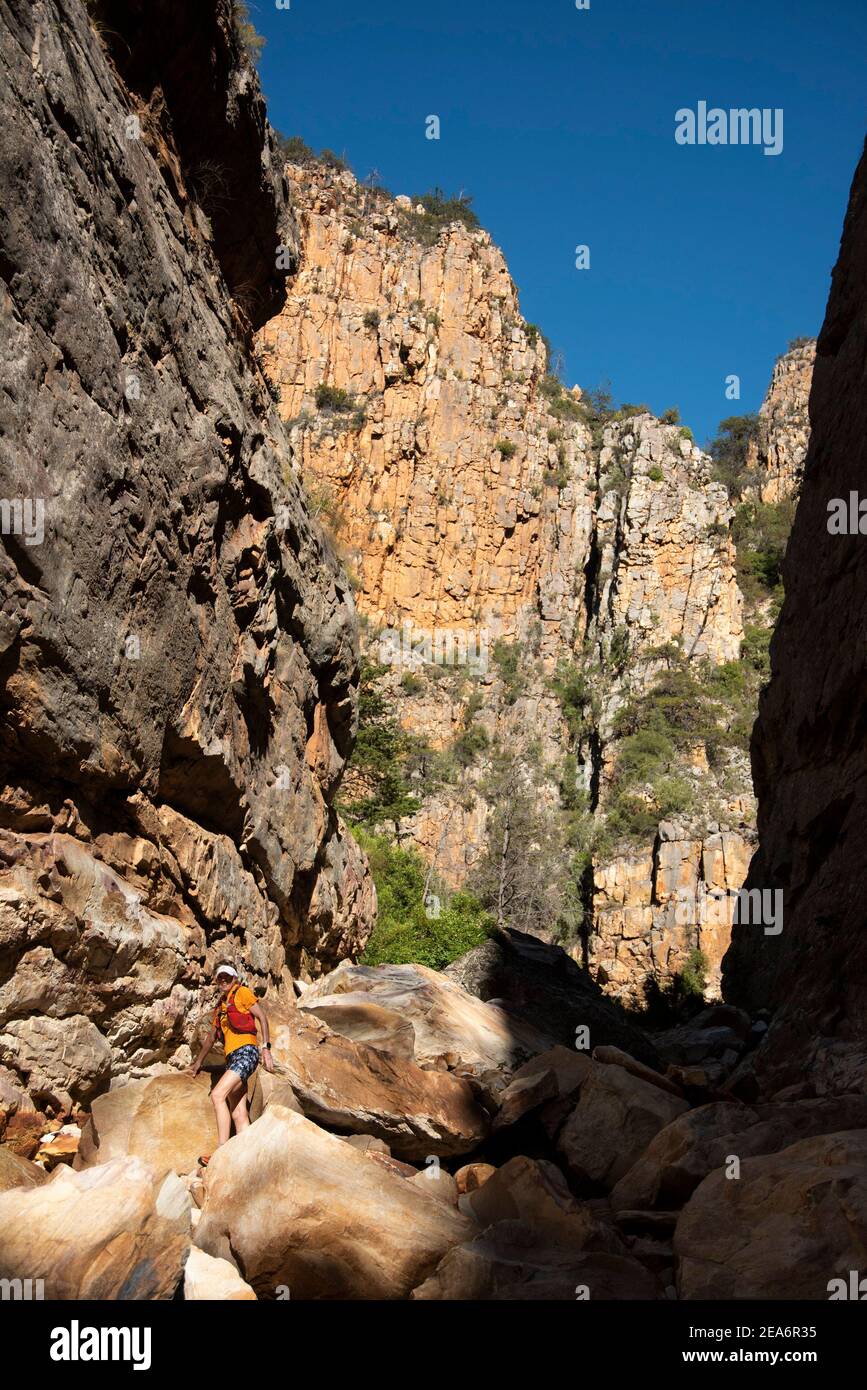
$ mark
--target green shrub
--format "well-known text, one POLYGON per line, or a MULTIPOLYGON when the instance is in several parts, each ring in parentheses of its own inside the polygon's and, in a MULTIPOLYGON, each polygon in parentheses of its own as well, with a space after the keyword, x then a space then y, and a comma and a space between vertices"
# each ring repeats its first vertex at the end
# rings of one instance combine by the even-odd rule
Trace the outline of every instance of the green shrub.
POLYGON ((368 857, 378 897, 377 920, 361 959, 365 965, 418 963, 438 971, 487 939, 493 926, 493 920, 471 893, 456 892, 443 904, 439 917, 429 916, 425 909, 424 894, 427 870, 416 850, 400 848, 386 837, 355 829, 353 833, 368 857))
POLYGON ((581 736, 585 730, 587 713, 591 705, 592 694, 585 670, 576 664, 561 660, 551 681, 551 687, 558 697, 565 722, 573 740, 581 736))
POLYGON ((471 207, 472 197, 464 194, 448 196, 438 187, 428 193, 414 196, 412 200, 413 208, 401 213, 400 224, 404 235, 425 245, 434 245, 445 228, 457 222, 472 230, 479 226, 479 219, 471 207), (419 205, 425 209, 420 214, 414 210, 419 205))
POLYGON ((369 329, 378 329, 380 322, 380 314, 378 310, 374 309, 366 311, 363 320, 364 326, 369 329))
POLYGON ((758 439, 760 426, 758 414, 727 417, 719 423, 717 436, 710 444, 709 451, 714 462, 714 478, 725 485, 731 498, 738 499, 746 489, 755 485, 756 477, 746 466, 750 444, 758 439))
POLYGON ((315 399, 317 409, 340 413, 352 411, 354 406, 353 398, 349 392, 342 388, 322 383, 316 388, 315 399))
POLYGON ((492 651, 492 656, 504 688, 504 698, 507 704, 514 704, 524 688, 524 682, 521 671, 520 650, 518 644, 502 638, 495 642, 492 651))
POLYGON ((307 165, 315 161, 316 157, 315 153, 300 136, 285 136, 279 131, 275 129, 274 134, 275 142, 280 153, 289 162, 301 165, 307 165))
POLYGON ((379 686, 379 681, 388 669, 364 657, 361 664, 359 696, 359 721, 357 738, 345 772, 340 808, 354 827, 361 825, 372 829, 384 822, 398 823, 403 817, 415 814, 420 804, 413 793, 409 778, 413 758, 418 756, 419 746, 401 726, 379 686))
POLYGON ((689 426, 683 425, 679 431, 679 437, 693 442, 694 438, 693 433, 689 426))
POLYGON ((704 952, 699 948, 694 948, 689 955, 683 969, 678 978, 679 989, 683 994, 691 996, 702 996, 707 986, 707 974, 709 967, 709 962, 704 952))
POLYGON ((517 451, 517 447, 512 441, 504 439, 500 439, 496 441, 495 447, 504 459, 510 459, 517 451))
POLYGON ((665 410, 660 417, 661 423, 669 425, 676 425, 680 423, 680 415, 678 407, 672 407, 665 410))
POLYGON ((664 477, 663 470, 658 465, 652 465, 647 471, 647 478, 654 482, 662 482, 664 477))
POLYGON ((231 15, 236 37, 251 61, 255 64, 259 59, 266 42, 265 37, 258 33, 250 18, 249 7, 245 0, 232 0, 231 15))

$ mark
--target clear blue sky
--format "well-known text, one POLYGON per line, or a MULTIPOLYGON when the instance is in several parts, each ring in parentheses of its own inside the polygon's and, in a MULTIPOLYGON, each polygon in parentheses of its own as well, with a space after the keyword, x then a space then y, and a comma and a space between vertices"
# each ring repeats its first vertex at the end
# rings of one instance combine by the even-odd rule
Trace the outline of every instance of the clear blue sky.
POLYGON ((476 212, 506 255, 526 319, 538 323, 564 357, 564 379, 587 387, 609 378, 616 400, 647 403, 657 412, 676 404, 700 441, 712 436, 721 417, 758 408, 776 358, 792 337, 819 331, 851 179, 867 128, 867 0, 593 0, 587 12, 568 0, 297 0, 281 11, 272 0, 251 0, 251 18, 267 40, 260 65, 273 125, 343 154, 360 178, 375 168, 392 192, 421 193, 436 185, 472 194, 476 212), (753 146, 680 146, 674 141, 675 111, 702 101, 721 107, 784 108, 784 149, 776 158, 753 146), (741 401, 726 401, 723 382, 730 372, 741 376, 741 401), (425 118, 434 113, 441 119, 441 140, 425 139, 425 118), (590 245, 591 269, 575 270, 575 246, 590 245))

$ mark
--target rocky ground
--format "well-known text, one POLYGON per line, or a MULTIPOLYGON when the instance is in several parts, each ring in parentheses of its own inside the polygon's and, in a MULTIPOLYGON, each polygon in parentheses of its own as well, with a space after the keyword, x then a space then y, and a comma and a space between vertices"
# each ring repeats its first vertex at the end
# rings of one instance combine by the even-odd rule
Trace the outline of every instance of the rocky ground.
POLYGON ((44 1277, 46 1298, 247 1299, 612 1299, 825 1298, 829 1277, 859 1265, 867 1219, 867 1095, 758 1098, 750 1065, 767 1025, 728 1005, 715 1006, 669 1032, 645 1038, 635 1032, 562 952, 515 934, 456 963, 447 975, 416 966, 340 967, 303 990, 296 1006, 271 1009, 275 1074, 259 1073, 250 1089, 252 1124, 201 1169, 196 1159, 216 1143, 208 1077, 169 1071, 107 1091, 69 1123, 59 1116, 47 1134, 24 1096, 6 1086, 0 1095, 0 1278, 44 1277), (559 1008, 521 1013, 513 1000, 547 984, 559 1008), (574 1045, 580 1024, 590 1025, 586 1048, 574 1045))

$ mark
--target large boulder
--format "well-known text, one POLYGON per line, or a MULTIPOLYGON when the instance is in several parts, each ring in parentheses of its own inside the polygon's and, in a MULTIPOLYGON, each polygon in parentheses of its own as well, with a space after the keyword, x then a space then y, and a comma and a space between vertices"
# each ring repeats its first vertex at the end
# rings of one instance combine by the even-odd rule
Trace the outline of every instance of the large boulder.
POLYGON ((16 1188, 38 1186, 47 1181, 47 1175, 43 1168, 15 1153, 4 1145, 0 1145, 0 1193, 16 1188))
POLYGON ((359 1007, 364 1004, 388 1011, 389 1023, 384 1020, 380 1042, 371 1037, 373 1044, 393 1052, 388 1039, 394 1035, 401 1045, 410 1035, 397 1032, 393 1020, 401 1019, 412 1028, 412 1054, 420 1065, 457 1070, 483 1081, 493 1073, 511 1073, 525 1060, 550 1047, 552 1040, 548 1034, 492 1004, 484 1002, 447 975, 418 964, 363 966, 343 962, 329 975, 313 984, 304 994, 300 1007, 320 1014, 338 1032, 359 1038, 359 1007))
POLYGON ((705 1177, 733 1156, 743 1159, 776 1152, 804 1138, 851 1129, 867 1128, 867 1097, 856 1095, 753 1106, 724 1102, 707 1105, 681 1115, 652 1139, 645 1152, 612 1190, 611 1201, 616 1210, 680 1207, 705 1177))
POLYGON ((574 1048, 577 1028, 588 1027, 590 1049, 600 1045, 614 1045, 653 1068, 659 1061, 653 1045, 644 1033, 629 1023, 623 1008, 605 996, 597 983, 563 949, 511 928, 501 931, 448 966, 443 973, 481 1000, 495 1000, 518 1025, 518 1021, 529 1022, 553 1041, 574 1048))
POLYGON ((601 1299, 648 1300, 661 1296, 657 1282, 643 1266, 627 1256, 582 1250, 577 1244, 562 1243, 550 1229, 529 1221, 514 1219, 497 1222, 471 1240, 448 1251, 433 1274, 411 1293, 414 1300, 502 1301, 601 1299))
POLYGON ((434 1268, 449 1247, 470 1237, 476 1224, 449 1205, 426 1193, 423 1185, 408 1181, 294 1112, 273 1103, 260 1120, 216 1152, 207 1171, 205 1201, 195 1235, 196 1244, 212 1256, 225 1258, 230 1252, 245 1279, 261 1298, 274 1298, 280 1285, 288 1287, 292 1299, 369 1299, 406 1297, 434 1268))
POLYGON ((601 1250, 616 1254, 626 1252, 622 1240, 613 1228, 602 1223, 586 1204, 575 1200, 562 1173, 554 1164, 521 1155, 509 1160, 482 1185, 464 1196, 460 1208, 474 1217, 480 1226, 486 1227, 501 1221, 522 1220, 548 1232, 549 1238, 587 1250, 601 1250))
POLYGON ((0 1278, 43 1278, 45 1297, 50 1300, 164 1300, 173 1298, 181 1279, 189 1245, 188 1222, 175 1194, 158 1189, 154 1173, 138 1159, 128 1156, 80 1173, 61 1166, 47 1183, 26 1188, 14 1188, 0 1195, 0 1278))
POLYGON ((718 1169, 703 1180, 680 1215, 674 1237, 679 1294, 684 1299, 711 1300, 746 1299, 827 1300, 830 1279, 848 1279, 851 1271, 863 1271, 867 1236, 867 1129, 806 1139, 774 1154, 744 1160, 737 1180, 718 1169))
POLYGON ((585 1053, 558 1045, 526 1063, 514 1073, 507 1087, 501 1092, 493 1126, 494 1130, 507 1128, 552 1100, 565 1104, 575 1095, 593 1068, 593 1062, 585 1053))
POLYGON ((475 1148, 487 1132, 488 1122, 467 1081, 447 1072, 423 1069, 414 1062, 387 1054, 334 1033, 327 1024, 300 1009, 269 1011, 273 1054, 281 1080, 288 1082, 305 1115, 330 1128, 343 1132, 366 1133, 385 1141, 395 1156, 409 1160, 466 1153, 475 1148))
POLYGON ((137 1156, 147 1163, 160 1178, 170 1171, 185 1175, 195 1169, 198 1157, 212 1152, 217 1142, 216 1120, 209 1096, 209 1080, 204 1074, 194 1078, 186 1072, 127 1082, 107 1092, 93 1102, 91 1118, 85 1129, 75 1166, 82 1168, 104 1163, 124 1154, 137 1156))
POLYGON ((241 1277, 236 1268, 230 1261, 210 1256, 194 1245, 190 1249, 184 1270, 184 1301, 256 1301, 256 1293, 241 1277))
POLYGON ((687 1103, 617 1065, 593 1063, 592 1069, 581 1086, 577 1104, 565 1122, 557 1138, 557 1147, 572 1173, 579 1181, 602 1185, 610 1189, 633 1165, 657 1133, 688 1108, 687 1103))

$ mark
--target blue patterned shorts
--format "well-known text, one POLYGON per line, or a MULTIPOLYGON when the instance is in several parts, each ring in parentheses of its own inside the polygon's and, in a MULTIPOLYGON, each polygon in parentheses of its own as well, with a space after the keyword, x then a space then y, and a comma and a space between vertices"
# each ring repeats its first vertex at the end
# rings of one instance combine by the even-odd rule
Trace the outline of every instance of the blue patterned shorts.
POLYGON ((260 1058, 259 1048, 255 1045, 244 1045, 231 1053, 227 1061, 227 1070, 231 1070, 237 1074, 243 1082, 246 1082, 258 1066, 260 1058))

